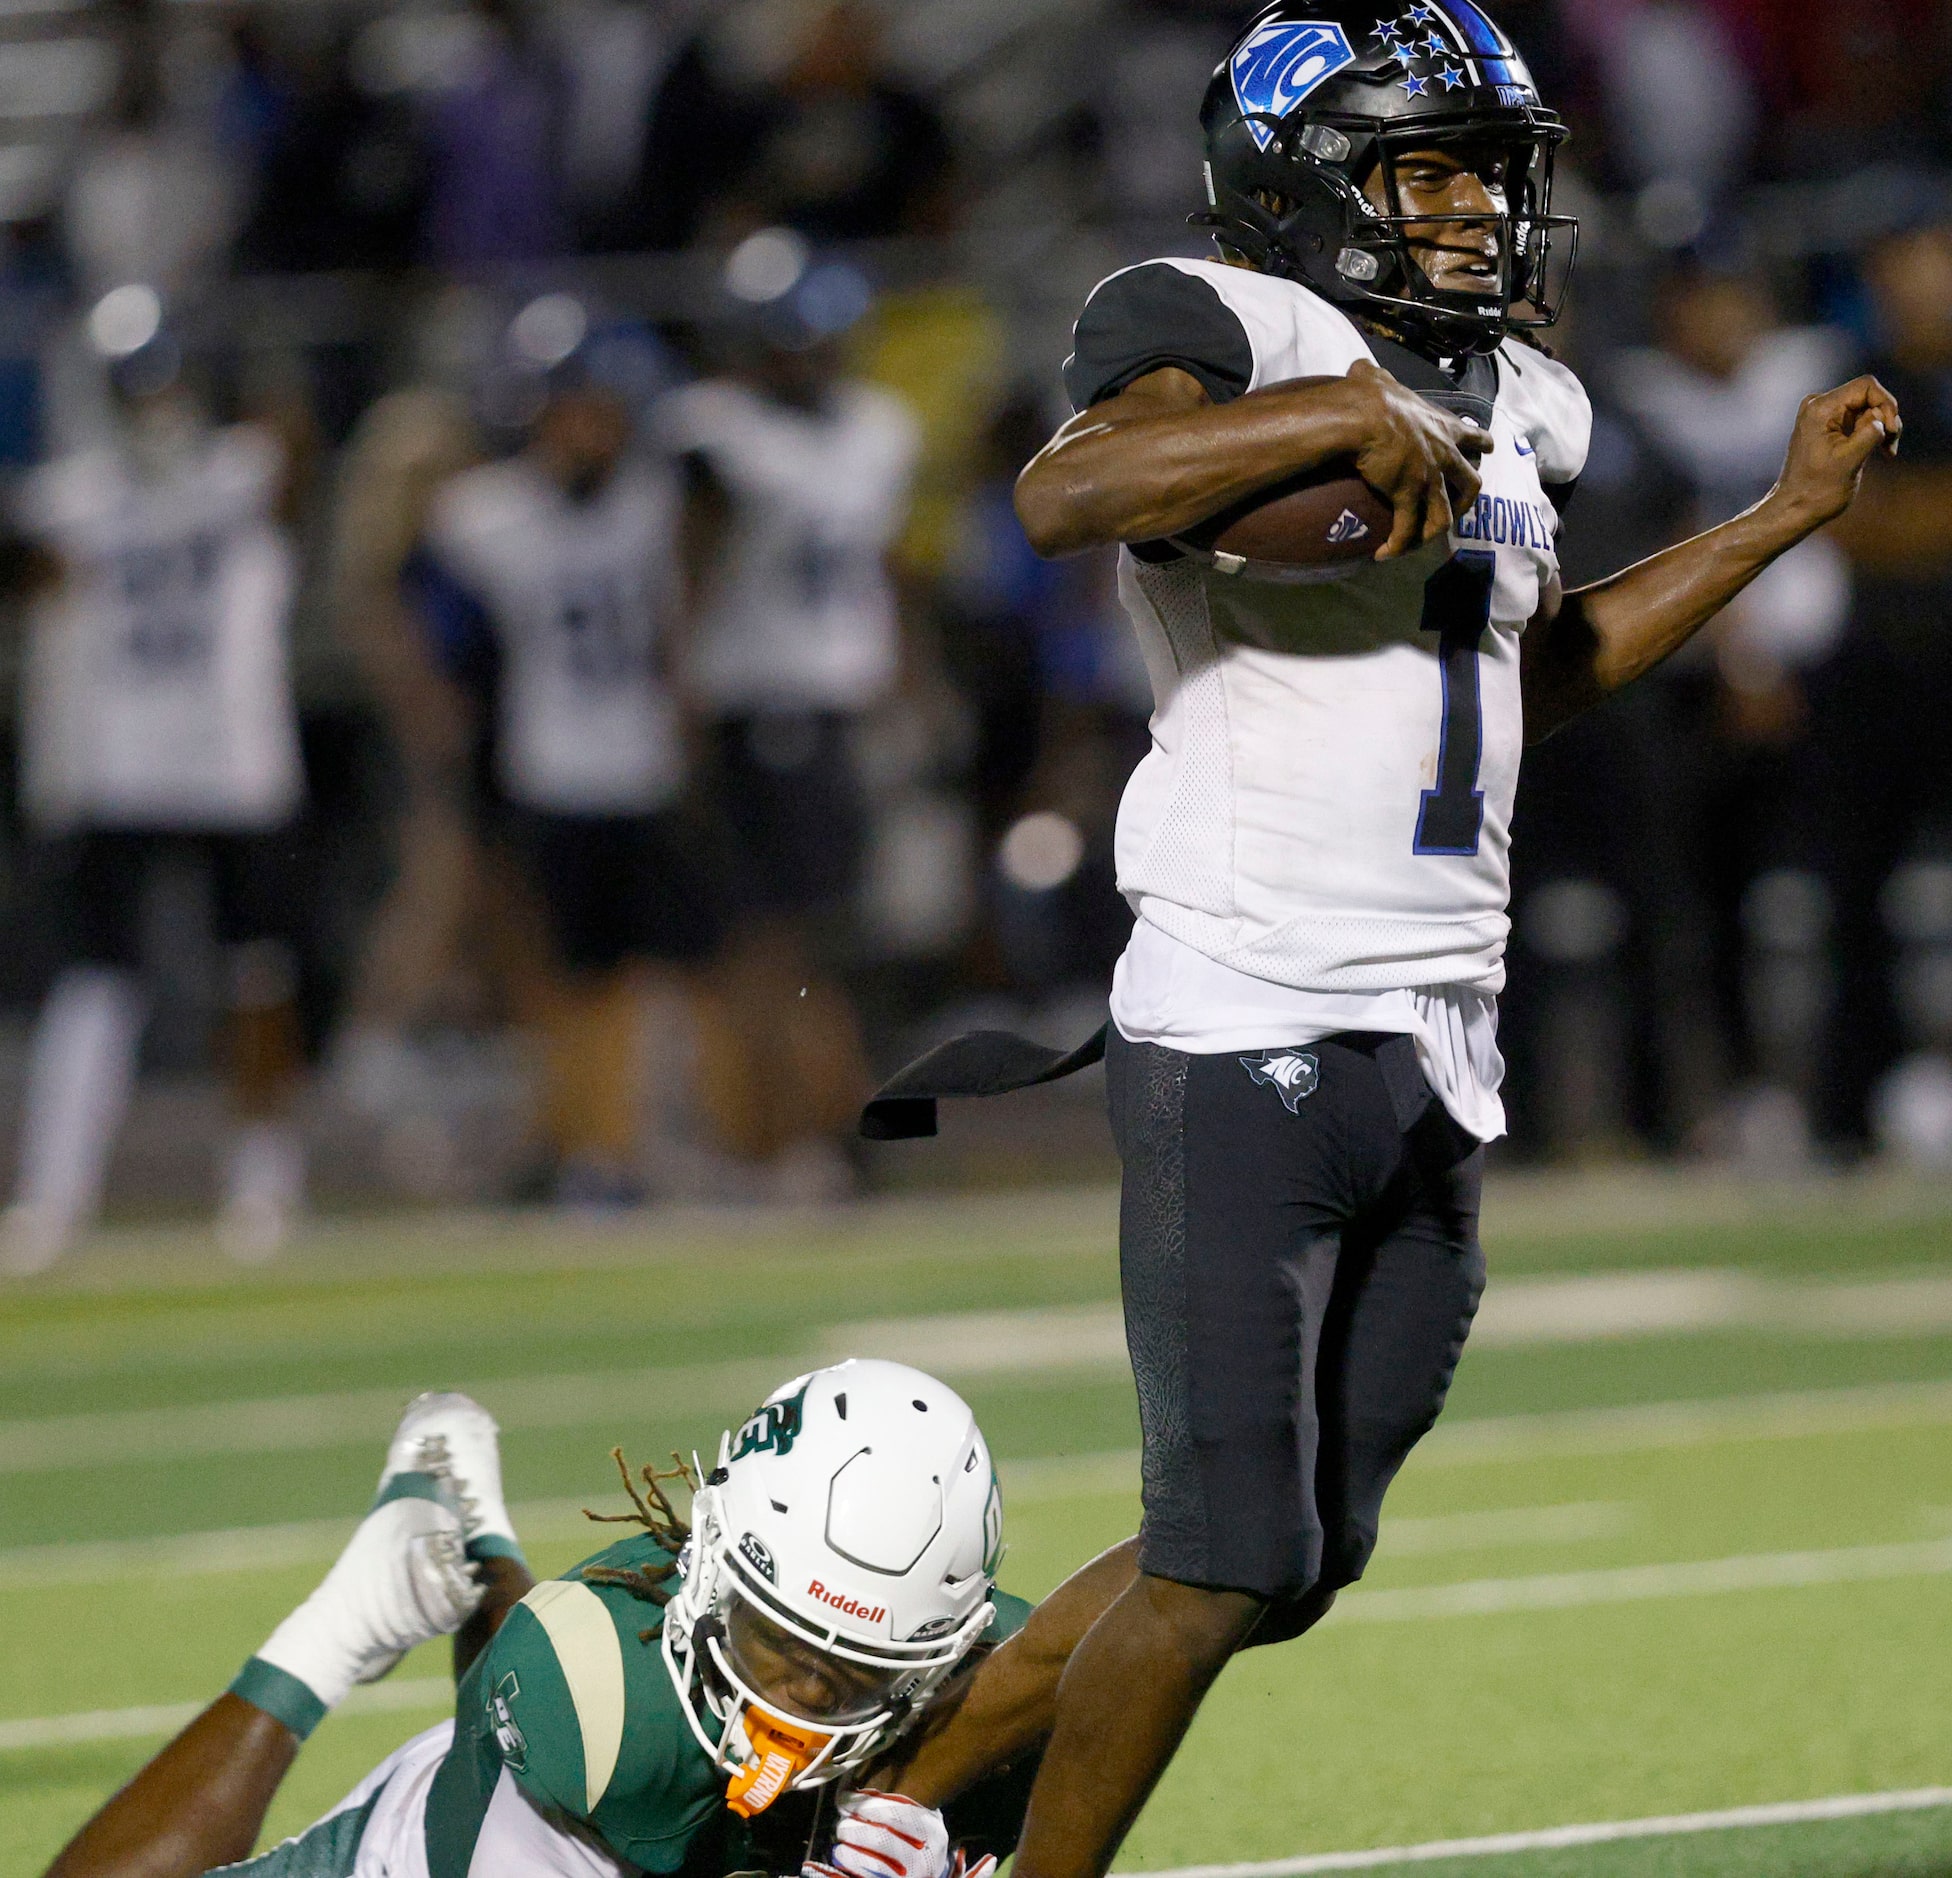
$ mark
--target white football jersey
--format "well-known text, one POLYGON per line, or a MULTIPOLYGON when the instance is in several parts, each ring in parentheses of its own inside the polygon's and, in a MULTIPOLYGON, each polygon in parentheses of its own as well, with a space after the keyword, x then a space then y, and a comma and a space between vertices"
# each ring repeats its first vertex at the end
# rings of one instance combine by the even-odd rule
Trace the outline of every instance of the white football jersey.
POLYGON ((436 498, 426 535, 436 561, 482 607, 501 652, 499 781, 511 801, 552 813, 598 815, 648 812, 668 804, 682 790, 684 760, 675 707, 656 660, 675 605, 676 485, 664 468, 635 460, 623 466, 593 499, 578 503, 531 463, 520 457, 464 472, 436 498))
MULTIPOLYGON (((1584 465, 1591 411, 1576 377, 1541 354, 1508 341, 1495 357, 1495 402, 1481 498, 1450 537, 1391 563, 1358 562, 1333 579, 1285 585, 1232 576, 1189 558, 1154 561, 1121 552, 1120 593, 1141 641, 1153 685, 1152 748, 1127 785, 1117 827, 1118 882, 1138 916, 1209 957, 1255 978, 1332 993, 1449 985, 1500 989, 1508 921, 1510 820, 1523 736, 1518 642, 1556 568, 1557 513, 1544 485, 1571 482, 1584 465)), ((1308 375, 1343 374, 1373 351, 1348 317, 1301 285, 1217 262, 1150 263, 1135 291, 1108 280, 1080 323, 1080 361, 1090 341, 1132 360, 1121 377, 1176 360, 1173 335, 1113 337, 1121 290, 1133 301, 1138 326, 1181 299, 1216 357, 1228 391, 1252 390, 1308 375)))
POLYGON ((119 449, 103 445, 54 462, 30 477, 18 502, 21 525, 60 556, 66 579, 33 613, 23 694, 26 798, 35 823, 51 833, 83 825, 216 830, 273 828, 295 813, 304 792, 287 642, 295 576, 293 554, 273 515, 282 463, 276 442, 254 426, 209 433, 168 470, 139 476, 119 449))
POLYGON ((917 422, 900 398, 858 382, 838 387, 827 410, 792 409, 733 382, 710 382, 687 387, 666 402, 662 430, 671 449, 703 458, 731 499, 730 538, 694 631, 689 670, 698 694, 717 711, 863 711, 884 696, 897 677, 899 616, 884 557, 903 527, 920 440, 917 422))

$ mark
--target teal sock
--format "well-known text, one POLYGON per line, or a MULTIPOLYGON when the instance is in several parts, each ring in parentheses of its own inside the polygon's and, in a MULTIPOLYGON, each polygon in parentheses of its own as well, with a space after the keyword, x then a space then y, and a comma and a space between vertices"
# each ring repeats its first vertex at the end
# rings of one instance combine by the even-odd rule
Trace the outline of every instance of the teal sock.
POLYGON ((289 1728, 302 1743, 327 1714, 327 1704, 306 1684, 293 1674, 255 1655, 248 1660, 228 1690, 289 1728))

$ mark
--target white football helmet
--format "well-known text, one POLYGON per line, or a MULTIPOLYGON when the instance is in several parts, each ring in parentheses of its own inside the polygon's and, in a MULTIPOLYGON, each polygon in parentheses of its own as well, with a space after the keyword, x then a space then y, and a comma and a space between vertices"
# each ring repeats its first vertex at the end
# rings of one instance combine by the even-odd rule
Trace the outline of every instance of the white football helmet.
POLYGON ((970 1409, 952 1390, 918 1370, 883 1360, 852 1360, 786 1382, 738 1430, 722 1435, 717 1463, 693 1499, 691 1540, 680 1561, 681 1585, 665 1610, 661 1650, 693 1732, 716 1763, 734 1774, 727 1803, 741 1813, 756 1813, 786 1790, 822 1784, 868 1763, 933 1695, 990 1623, 992 1578, 1001 1554, 1001 1496, 990 1455, 970 1409))

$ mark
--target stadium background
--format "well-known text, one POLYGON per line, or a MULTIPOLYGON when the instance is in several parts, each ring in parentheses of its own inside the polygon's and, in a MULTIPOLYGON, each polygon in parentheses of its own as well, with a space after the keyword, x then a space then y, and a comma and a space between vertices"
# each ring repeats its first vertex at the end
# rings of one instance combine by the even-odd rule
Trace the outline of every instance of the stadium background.
MULTIPOLYGON (((108 1226, 51 1273, 0 1292, 0 1866, 27 1872, 255 1642, 331 1556, 400 1399, 424 1385, 472 1386, 508 1424, 510 1481, 541 1562, 571 1561, 610 1446, 702 1442, 786 1368, 851 1347, 928 1363, 969 1392, 1007 1463, 1014 1588, 1035 1594, 1134 1521, 1134 1414, 1115 1329, 1109 1153, 1094 1080, 949 1117, 940 1144, 875 1151, 854 1204, 821 1208, 709 1136, 683 997, 665 991, 644 1028, 659 1099, 641 1153, 650 1209, 564 1217, 513 1206, 533 1152, 534 1063, 489 959, 374 960, 373 923, 412 839, 414 751, 341 578, 374 513, 360 426, 381 397, 417 388, 459 398, 499 449, 493 348, 518 308, 556 293, 640 334, 646 404, 688 372, 731 251, 755 229, 793 227, 875 286, 852 365, 910 400, 927 441, 898 556, 908 653, 902 687, 857 728, 873 823, 861 894, 825 947, 881 1068, 948 1032, 998 1018, 1072 1042, 1097 1022, 1123 919, 1108 878, 1110 820, 1146 707, 1103 564, 1034 565, 1008 516, 1008 479, 1052 424, 1069 321, 1098 277, 1145 254, 1198 251, 1195 97, 1247 8, 1109 0, 714 0, 426 7, 49 4, 0 13, 0 457, 11 477, 80 440, 91 418, 77 320, 106 288, 152 281, 233 408, 275 425, 304 467, 296 672, 311 802, 301 832, 313 1223, 273 1268, 232 1270, 202 1225, 224 1110, 207 1040, 219 986, 207 886, 193 871, 149 885, 145 1077, 112 1166, 108 1226)), ((1125 1855, 1142 1870, 1922 1789, 1924 1804, 1504 1855, 1515 1872, 1952 1870, 1946 1621, 1952 1562, 1952 1189, 1952 820, 1939 704, 1951 695, 1952 500, 1930 479, 1878 494, 1820 571, 1745 608, 1694 654, 1532 756, 1520 800, 1507 1046, 1513 1123, 1486 1214, 1496 1290, 1445 1429, 1404 1478, 1373 1579, 1308 1647, 1236 1665, 1125 1855)), ((1574 318, 1555 339, 1595 390, 1597 448, 1566 537, 1571 576, 1599 574, 1762 492, 1801 391, 1865 364, 1906 375, 1914 475, 1952 461, 1952 16, 1927 0, 1517 0, 1498 12, 1576 128, 1563 190, 1585 226, 1574 318)), ((60 955, 49 870, 11 800, 0 828, 0 1135, 10 1144, 33 1014, 60 955)), ((440 1704, 434 1651, 309 1748, 273 1822, 289 1830, 440 1704)))

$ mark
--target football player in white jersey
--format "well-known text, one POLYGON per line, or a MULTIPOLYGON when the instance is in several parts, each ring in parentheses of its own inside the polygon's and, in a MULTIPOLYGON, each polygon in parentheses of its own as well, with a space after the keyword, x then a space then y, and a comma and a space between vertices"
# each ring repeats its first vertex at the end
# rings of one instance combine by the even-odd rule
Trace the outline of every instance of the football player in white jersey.
POLYGON ((1558 516, 1585 460, 1591 417, 1581 385, 1524 335, 1553 318, 1571 226, 1550 211, 1553 156, 1565 133, 1501 31, 1469 0, 1417 0, 1399 10, 1285 0, 1258 16, 1216 73, 1203 110, 1215 261, 1162 260, 1113 275, 1088 300, 1065 377, 1077 415, 1023 473, 1017 506, 1033 544, 1048 555, 1118 545, 1123 596, 1154 679, 1153 748, 1128 784, 1118 828, 1119 882, 1138 919, 1114 983, 1108 1057, 1113 1122, 1125 1167, 1121 1268, 1145 1444, 1141 1572, 1071 1659, 1016 1867, 1021 1878, 1099 1878, 1219 1668, 1240 1645, 1298 1635, 1367 1564, 1387 1484, 1439 1411, 1484 1279, 1476 1225, 1483 1144, 1502 1132, 1494 999, 1503 981, 1510 807, 1521 748, 1672 653, 1774 559, 1847 508, 1868 458, 1898 445, 1896 404, 1869 378, 1806 401, 1775 489, 1744 516, 1597 585, 1566 594, 1557 577, 1558 516), (1395 509, 1390 537, 1342 579, 1262 581, 1172 539, 1267 486, 1349 456, 1395 509))
POLYGON ((513 457, 466 471, 441 490, 405 580, 448 673, 478 696, 492 762, 484 787, 494 819, 541 902, 560 975, 541 1012, 545 1085, 542 1128, 555 1162, 555 1197, 570 1205, 611 1206, 640 1197, 645 964, 700 965, 718 946, 717 891, 679 806, 688 767, 667 665, 676 608, 678 490, 663 464, 633 448, 633 412, 587 344, 587 313, 566 295, 550 295, 526 308, 511 327, 511 351, 535 373, 543 398, 526 446, 513 457))
POLYGON ((820 962, 822 925, 848 910, 863 854, 867 823, 849 747, 852 723, 894 690, 900 662, 899 611, 886 557, 904 523, 920 439, 918 421, 893 393, 847 377, 839 341, 870 305, 867 283, 850 267, 810 261, 803 242, 787 231, 764 231, 736 251, 726 273, 735 303, 736 369, 674 393, 660 414, 664 442, 687 463, 694 592, 686 672, 693 704, 712 729, 715 802, 737 841, 741 913, 727 963, 726 1015, 744 1037, 744 1099, 720 1092, 721 1125, 750 1158, 774 1163, 783 1198, 824 1198, 845 1190, 850 1175, 838 1149, 865 1092, 866 1065, 852 1008, 820 962))
POLYGON ((209 870, 224 957, 225 1047, 238 1126, 229 1145, 220 1229, 226 1248, 243 1260, 269 1256, 284 1238, 303 1193, 303 1153, 289 1115, 301 1067, 288 824, 301 806, 303 781, 287 644, 294 557, 278 519, 287 474, 279 444, 259 425, 213 428, 183 376, 181 349, 151 288, 127 285, 106 296, 88 318, 87 334, 107 382, 113 423, 105 440, 41 468, 20 493, 15 523, 42 548, 52 575, 32 609, 23 702, 24 785, 30 820, 58 857, 71 955, 39 1018, 29 1077, 17 1191, 0 1256, 15 1271, 48 1265, 96 1213, 110 1148, 132 1087, 144 1006, 138 975, 144 883, 159 860, 184 858, 209 870))

